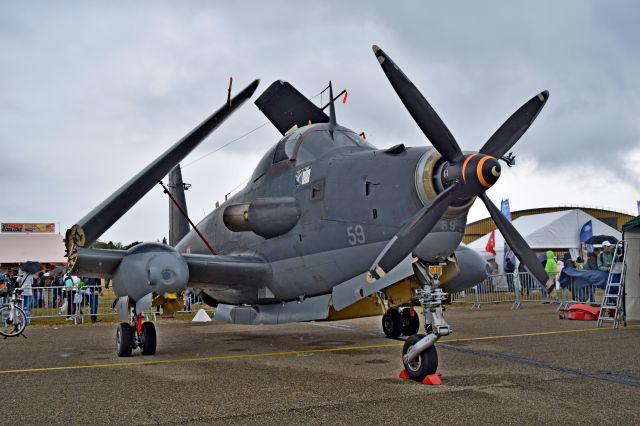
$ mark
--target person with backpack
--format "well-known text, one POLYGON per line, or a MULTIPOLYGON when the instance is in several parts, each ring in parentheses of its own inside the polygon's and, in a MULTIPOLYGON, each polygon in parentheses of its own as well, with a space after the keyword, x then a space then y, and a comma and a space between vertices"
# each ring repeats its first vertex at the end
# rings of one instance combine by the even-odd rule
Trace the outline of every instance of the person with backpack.
POLYGON ((72 320, 75 313, 74 298, 76 293, 75 282, 73 278, 69 273, 63 278, 64 287, 63 292, 64 290, 67 306, 67 320, 72 320))

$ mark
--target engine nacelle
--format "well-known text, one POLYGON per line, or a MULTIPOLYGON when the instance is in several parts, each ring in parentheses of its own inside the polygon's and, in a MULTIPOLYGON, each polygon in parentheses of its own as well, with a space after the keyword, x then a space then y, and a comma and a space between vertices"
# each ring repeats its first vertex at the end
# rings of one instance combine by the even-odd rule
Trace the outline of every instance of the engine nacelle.
POLYGON ((482 282, 489 276, 491 270, 490 266, 487 262, 480 254, 465 246, 461 245, 454 251, 453 255, 455 262, 449 262, 440 281, 443 290, 448 293, 454 293, 462 291, 482 282))
POLYGON ((226 207, 223 214, 223 221, 228 229, 235 232, 251 231, 267 239, 282 235, 290 231, 297 223, 301 215, 301 210, 295 198, 291 197, 273 197, 269 198, 259 198, 250 203, 237 204, 226 207))
POLYGON ((127 296, 135 301, 139 300, 150 293, 155 293, 162 296, 168 293, 180 293, 186 288, 189 280, 189 271, 187 263, 174 248, 160 243, 143 243, 129 249, 112 276, 113 289, 118 296, 127 296))
MULTIPOLYGON (((442 181, 442 169, 444 162, 441 155, 436 150, 426 152, 420 160, 417 166, 415 176, 415 184, 417 193, 423 205, 429 205, 444 189, 444 185, 442 181)), ((456 217, 466 213, 474 202, 475 196, 469 200, 456 200, 449 206, 443 215, 444 218, 456 217)))

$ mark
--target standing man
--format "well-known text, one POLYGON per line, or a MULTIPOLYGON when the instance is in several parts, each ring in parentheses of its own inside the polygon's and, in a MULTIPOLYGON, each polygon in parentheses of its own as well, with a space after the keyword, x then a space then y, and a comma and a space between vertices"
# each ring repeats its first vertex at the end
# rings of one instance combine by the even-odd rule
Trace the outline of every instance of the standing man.
POLYGON ((98 319, 97 316, 98 309, 99 297, 102 293, 102 289, 101 280, 96 278, 84 278, 83 280, 86 284, 86 288, 88 289, 90 309, 91 319, 91 323, 96 323, 98 319))
MULTIPOLYGON (((546 252, 546 259, 545 270, 547 273, 549 278, 545 286, 546 288, 550 288, 552 284, 555 285, 556 277, 558 272, 557 267, 557 263, 556 263, 553 251, 550 250, 546 252)), ((559 294, 558 290, 556 293, 559 294)))
POLYGON ((504 266, 504 271, 507 275, 508 290, 509 292, 513 292, 515 291, 514 286, 514 278, 513 274, 515 270, 515 266, 512 261, 510 257, 507 257, 506 262, 504 266))
POLYGON ((605 272, 609 272, 613 259, 612 246, 609 241, 604 241, 602 244, 602 252, 598 255, 597 260, 597 269, 605 272))
POLYGON ((30 322, 30 311, 33 301, 33 293, 32 289, 33 279, 33 275, 25 272, 21 270, 18 276, 18 284, 23 291, 23 309, 26 315, 27 326, 30 322))

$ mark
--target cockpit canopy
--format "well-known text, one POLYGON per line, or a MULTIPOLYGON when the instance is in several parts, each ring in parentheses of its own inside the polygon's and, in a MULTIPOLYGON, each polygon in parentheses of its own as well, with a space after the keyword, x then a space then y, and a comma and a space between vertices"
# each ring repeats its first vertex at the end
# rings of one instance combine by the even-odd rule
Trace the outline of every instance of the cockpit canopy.
POLYGON ((249 182, 254 182, 267 173, 273 165, 286 161, 300 165, 316 160, 337 149, 350 149, 356 151, 377 149, 354 132, 342 126, 337 126, 334 130, 332 139, 328 124, 319 124, 309 125, 286 134, 280 141, 265 154, 258 164, 249 182))

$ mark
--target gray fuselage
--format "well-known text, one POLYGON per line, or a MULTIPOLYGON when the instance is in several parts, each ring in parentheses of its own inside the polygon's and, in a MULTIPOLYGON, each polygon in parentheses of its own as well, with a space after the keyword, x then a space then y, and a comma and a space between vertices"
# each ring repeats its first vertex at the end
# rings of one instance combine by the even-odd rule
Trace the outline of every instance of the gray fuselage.
MULTIPOLYGON (((421 159, 435 151, 429 147, 409 148, 390 151, 376 149, 352 131, 340 126, 335 129, 332 137, 326 124, 316 124, 304 127, 288 134, 265 154, 245 188, 231 197, 198 224, 198 228, 219 254, 258 256, 270 264, 272 274, 263 283, 274 296, 273 300, 284 301, 328 293, 335 286, 367 270, 388 241, 392 238, 403 224, 424 206, 416 184, 416 171, 421 159), (250 202, 258 198, 293 196, 300 208, 300 218, 291 230, 282 235, 266 239, 252 232, 231 232, 222 220, 225 206, 250 202)), ((427 260, 448 256, 461 243, 468 209, 464 209, 458 216, 442 218, 414 253, 427 260)), ((252 304, 260 301, 254 289, 235 289, 214 286, 205 288, 208 294, 220 302, 232 304, 252 304)), ((192 229, 175 247, 182 253, 209 254, 209 250, 192 229)))

